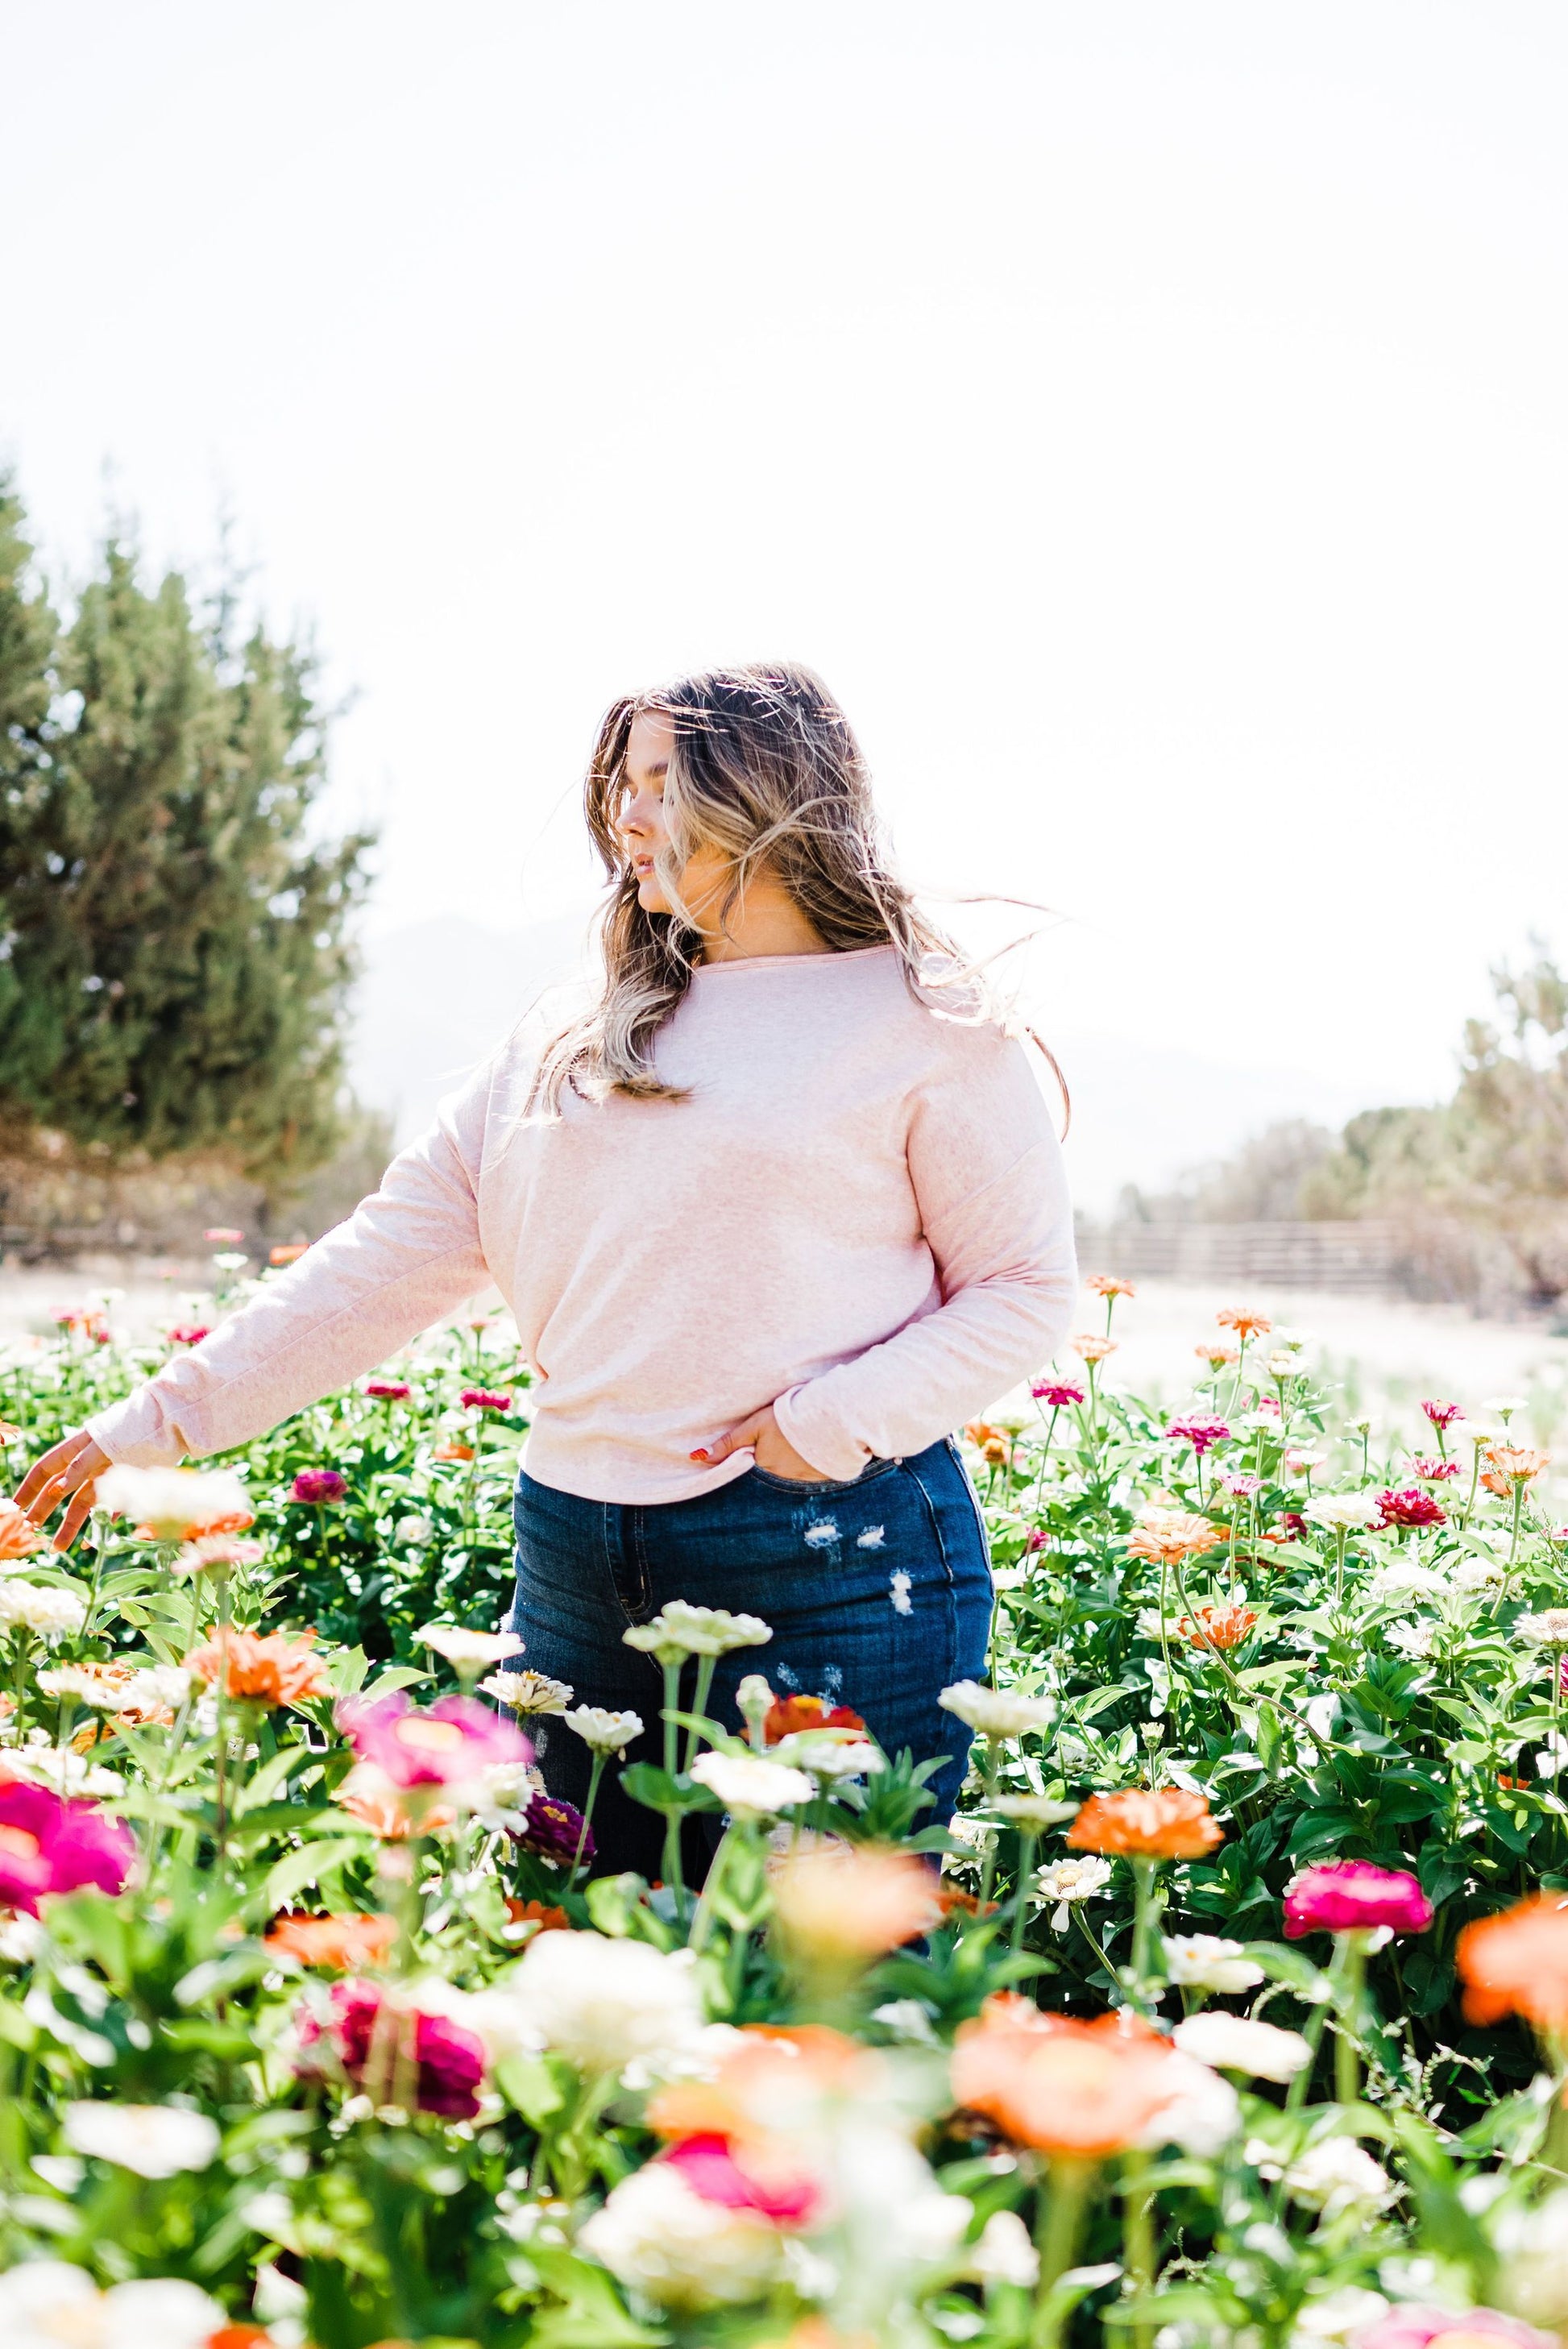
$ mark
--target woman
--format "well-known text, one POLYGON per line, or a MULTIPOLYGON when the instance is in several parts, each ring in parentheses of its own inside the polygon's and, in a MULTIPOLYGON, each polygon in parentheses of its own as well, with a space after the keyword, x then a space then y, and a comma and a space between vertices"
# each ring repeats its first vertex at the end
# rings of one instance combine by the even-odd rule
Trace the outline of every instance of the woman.
MULTIPOLYGON (((948 1757, 931 1783, 945 1818, 965 1766, 968 1733, 936 1704, 943 1685, 984 1671, 992 1597, 983 1526, 949 1430, 1048 1359, 1067 1327, 1077 1277, 1058 1143, 1029 1061, 880 856, 866 765, 841 710, 809 669, 774 665, 706 673, 611 708, 586 778, 586 820, 611 879, 598 1000, 542 1048, 514 1033, 389 1169, 378 1192, 211 1337, 44 1455, 19 1496, 38 1523, 68 1500, 56 1547, 74 1539, 108 1462, 156 1464, 227 1450, 370 1369, 491 1279, 509 1300, 535 1373, 532 1422, 517 1493, 518 1588, 511 1616, 530 1668, 572 1684, 578 1701, 658 1718, 658 1668, 621 1636, 675 1598, 758 1614, 774 1627, 771 1645, 721 1660, 712 1709, 733 1724, 740 1674, 762 1666, 777 1688, 851 1706, 889 1752, 948 1757)), ((604 1863, 656 1872, 660 1822, 610 1787, 595 1821, 604 1863)), ((539 1743, 552 1791, 582 1801, 589 1755, 571 1733, 545 1718, 539 1743)))

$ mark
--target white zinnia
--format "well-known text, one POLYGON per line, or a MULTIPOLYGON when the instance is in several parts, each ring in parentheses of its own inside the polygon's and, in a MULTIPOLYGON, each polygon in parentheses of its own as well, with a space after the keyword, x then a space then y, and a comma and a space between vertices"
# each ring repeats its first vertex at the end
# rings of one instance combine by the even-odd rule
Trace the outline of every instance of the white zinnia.
POLYGON ((124 1782, 116 1772, 94 1762, 71 1748, 29 1743, 5 1751, 4 1764, 5 1771, 47 1786, 64 1797, 117 1797, 125 1792, 124 1782))
POLYGON ((1381 1605, 1406 1599, 1441 1597, 1446 1588, 1444 1577, 1436 1569, 1413 1561, 1397 1559, 1381 1568, 1368 1579, 1365 1594, 1369 1604, 1381 1605))
POLYGON ((208 2169, 218 2154, 221 2132, 207 2116, 168 2106, 139 2106, 100 2101, 77 2101, 64 2107, 64 2134, 67 2144, 77 2153, 103 2159, 150 2179, 163 2179, 183 2172, 208 2169))
POLYGON ((730 1755, 708 1751, 694 1761, 690 1773, 693 1781, 711 1790, 727 1812, 754 1817, 771 1816, 813 1798, 816 1789, 805 1773, 758 1755, 730 1755))
POLYGON ((819 1780, 838 1780, 863 1775, 885 1766, 885 1755, 866 1738, 855 1733, 830 1730, 796 1732, 779 1741, 769 1752, 771 1761, 806 1771, 819 1780))
POLYGON ((1202 1990, 1208 1993, 1233 1994, 1259 1985, 1264 1979, 1264 1969, 1245 1955, 1243 1943, 1212 1935, 1200 1934, 1166 1938, 1163 1944, 1168 1979, 1179 1987, 1202 1990))
POLYGON ((1215 2010, 1192 2015, 1176 2025, 1173 2037, 1179 2049, 1216 2070, 1240 2072, 1278 2083, 1287 2082, 1311 2060, 1311 2048, 1302 2034, 1251 2018, 1215 2010))
POLYGON ((418 1640, 454 1666, 461 1673, 474 1672, 522 1652, 525 1642, 513 1631, 491 1633, 448 1624, 428 1624, 416 1634, 418 1640))
POLYGON ((1516 1637, 1529 1645, 1553 1650, 1568 1650, 1568 1609, 1557 1608, 1536 1613, 1525 1613, 1518 1618, 1513 1628, 1516 1637))
POLYGON ((0 1582, 0 1628, 24 1629, 48 1641, 74 1634, 81 1630, 88 1615, 85 1602, 74 1593, 54 1585, 36 1585, 17 1578, 0 1582))
POLYGON ((993 2212, 968 2255, 967 2275, 986 2284, 1006 2284, 1031 2291, 1039 2281, 1040 2266, 1039 2254, 1022 2219, 1016 2212, 1004 2209, 993 2212))
POLYGON ((1330 1530, 1352 1530, 1369 1527, 1377 1522, 1382 1513, 1377 1493, 1368 1491, 1315 1495, 1305 1505, 1302 1513, 1309 1522, 1330 1530))
POLYGON ((495 1697, 503 1706, 514 1712, 542 1714, 563 1714, 574 1693, 572 1686, 533 1671, 512 1672, 501 1671, 492 1673, 479 1684, 482 1692, 495 1697))
POLYGON ((1424 1661, 1430 1656, 1437 1626, 1428 1622, 1412 1619, 1392 1623, 1384 1627, 1383 1636, 1390 1646, 1411 1661, 1424 1661))
POLYGON ((755 1616, 676 1600, 668 1602, 646 1625, 634 1626, 623 1634, 624 1643, 656 1655, 660 1651, 717 1657, 738 1648, 769 1643, 773 1636, 771 1627, 755 1616))
POLYGON ((507 1986, 537 2044, 558 2053, 583 2071, 620 2073, 634 2062, 656 2064, 690 2049, 705 2023, 699 1985, 688 1951, 663 1952, 638 1940, 613 1940, 593 1931, 542 1933, 531 1941, 507 1986))
POLYGON ((615 1711, 595 1706, 580 1706, 564 1715, 565 1723, 596 1753, 622 1754, 628 1745, 643 1733, 644 1723, 640 1716, 630 1711, 615 1711))
POLYGON ((937 1702, 982 1736, 998 1740, 1011 1740, 1040 1728, 1054 1716, 1057 1707, 1053 1698, 985 1687, 969 1679, 942 1689, 937 1702))
POLYGON ((40 1692, 57 1700, 68 1698, 90 1708, 117 1713, 124 1708, 131 1675, 121 1668, 117 1677, 106 1677, 103 1668, 67 1664, 39 1671, 36 1677, 40 1692))
POLYGON ((1031 1793, 992 1796, 989 1807, 992 1812, 1013 1823, 1026 1834, 1037 1834, 1076 1817, 1082 1805, 1070 1801, 1064 1802, 1031 1793))
POLYGON ((626 2285, 664 2308, 686 2311, 758 2301, 782 2277, 784 2240, 777 2229, 754 2211, 729 2209, 699 2197, 672 2164, 655 2160, 620 2182, 603 2205, 579 2230, 576 2245, 626 2285))
POLYGON ((1354 2208, 1372 2209, 1382 2206, 1395 2191, 1387 2173, 1351 2138, 1335 2136, 1308 2147, 1284 2172, 1284 2184, 1296 2199, 1322 2210, 1326 2218, 1354 2208))
POLYGON ((119 1463, 104 1472, 97 1481, 97 1506, 111 1513, 129 1516, 136 1526, 147 1526, 155 1539, 182 1539, 213 1530, 236 1518, 248 1520, 252 1514, 250 1496, 238 1477, 228 1470, 201 1472, 185 1468, 138 1468, 119 1463))
POLYGON ((0 2337, 9 2349, 200 2349, 229 2321, 224 2310, 194 2284, 177 2279, 132 2280, 100 2292, 84 2269, 67 2262, 46 2259, 23 2261, 0 2276, 0 2337))
POLYGON ((1068 1929, 1070 1905, 1103 1892, 1114 1875, 1110 1861, 1098 1855, 1080 1857, 1069 1857, 1041 1867, 1035 1873, 1035 1886, 1042 1905, 1055 1903, 1051 1922, 1053 1931, 1063 1932, 1068 1929))

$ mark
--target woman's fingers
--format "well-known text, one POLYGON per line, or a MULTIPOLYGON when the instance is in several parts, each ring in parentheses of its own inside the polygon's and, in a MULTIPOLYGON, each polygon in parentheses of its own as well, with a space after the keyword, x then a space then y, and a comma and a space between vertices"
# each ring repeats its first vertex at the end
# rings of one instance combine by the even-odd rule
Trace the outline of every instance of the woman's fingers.
POLYGON ((43 1526, 61 1502, 75 1496, 53 1544, 57 1549, 68 1548, 94 1503, 97 1477, 109 1464, 107 1456, 87 1431, 76 1431, 48 1450, 29 1470, 16 1495, 17 1505, 36 1526, 43 1526))
POLYGON ((771 1422, 771 1409, 751 1415, 707 1446, 695 1449, 690 1456, 704 1465, 717 1464, 736 1451, 753 1446, 765 1423, 771 1422))

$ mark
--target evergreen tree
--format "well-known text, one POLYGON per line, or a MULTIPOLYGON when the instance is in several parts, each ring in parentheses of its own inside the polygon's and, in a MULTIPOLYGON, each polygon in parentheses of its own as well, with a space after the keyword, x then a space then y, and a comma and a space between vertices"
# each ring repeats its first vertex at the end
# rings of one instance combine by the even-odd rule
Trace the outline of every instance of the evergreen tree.
POLYGON ((312 845, 307 823, 325 780, 325 728, 309 650, 255 629, 242 646, 231 643, 232 595, 204 629, 177 574, 149 593, 140 583, 135 551, 112 537, 68 626, 61 632, 45 599, 23 589, 28 551, 15 499, 0 505, 0 1110, 122 1155, 219 1148, 278 1188, 329 1154, 338 1136, 343 1014, 354 965, 346 928, 364 889, 367 835, 312 845))

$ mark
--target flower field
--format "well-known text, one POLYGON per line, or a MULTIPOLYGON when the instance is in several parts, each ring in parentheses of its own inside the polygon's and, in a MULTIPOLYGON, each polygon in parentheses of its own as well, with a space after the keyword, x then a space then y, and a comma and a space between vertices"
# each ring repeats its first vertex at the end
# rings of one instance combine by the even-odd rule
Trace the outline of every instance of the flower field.
MULTIPOLYGON (((1432 1397, 1394 1442, 1339 1415, 1303 1341, 1240 1309, 1195 1337, 1191 1400, 1166 1415, 1116 1390, 1114 1330, 1137 1299, 1100 1279, 1096 1326, 1037 1381, 1029 1414, 966 1432, 998 1577, 991 1675, 944 1697, 976 1737, 961 1816, 935 1818, 918 1768, 871 1743, 847 1687, 828 1702, 770 1688, 765 1622, 675 1606, 633 1633, 663 1673, 662 1764, 629 1767, 626 1790, 665 1818, 663 1882, 599 1872, 591 1824, 539 1783, 530 1720, 560 1714, 593 1751, 595 1789, 644 1725, 537 1675, 500 1625, 511 1588, 510 1493, 529 1402, 508 1323, 478 1319, 201 1472, 111 1472, 79 1549, 61 1559, 0 1503, 0 2338, 9 2349, 366 2349, 399 2341, 588 2349, 715 2343, 760 2349, 1101 2344, 1108 2349, 1465 2349, 1568 2341, 1568 1827, 1563 1801, 1568 1539, 1518 1404, 1432 1397), (737 1719, 707 1715, 715 1657, 751 1650, 737 1719), (690 1822, 707 1822, 717 1852, 696 1887, 690 1822)), ((159 1361, 88 1306, 0 1360, 6 1477, 159 1361)), ((230 1255, 218 1295, 170 1330, 172 1349, 245 1291, 230 1255)))

